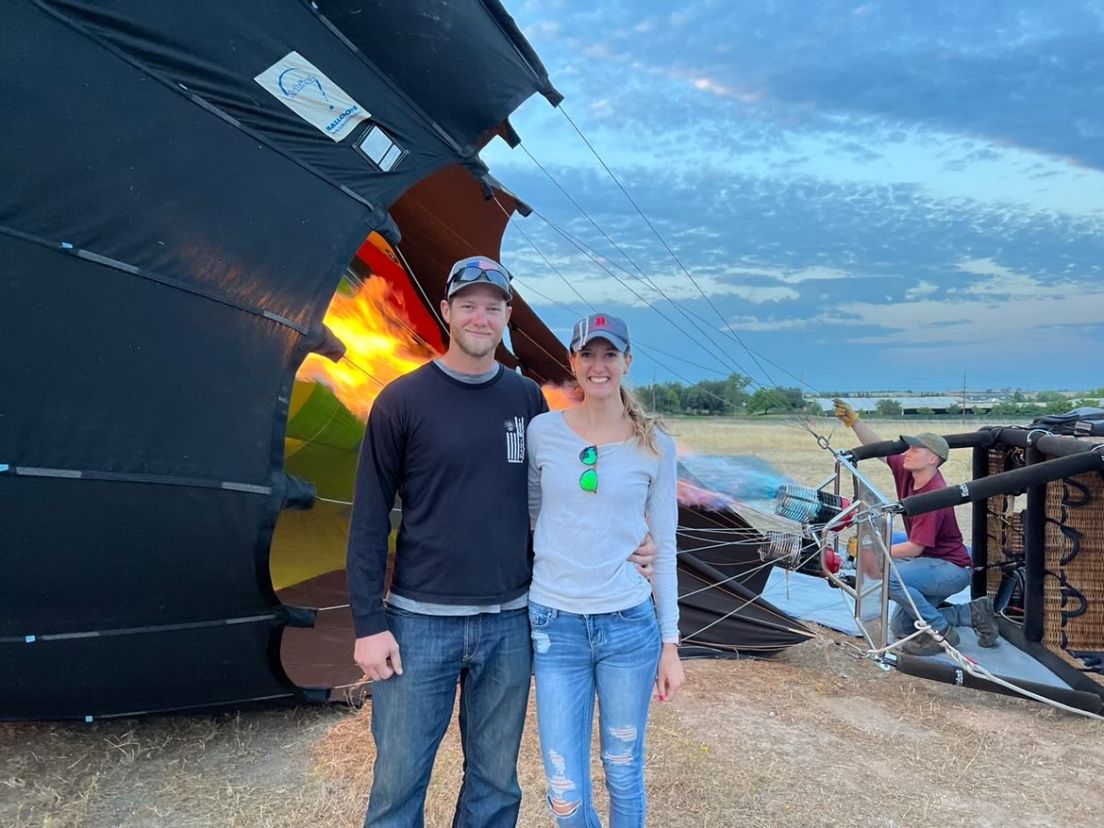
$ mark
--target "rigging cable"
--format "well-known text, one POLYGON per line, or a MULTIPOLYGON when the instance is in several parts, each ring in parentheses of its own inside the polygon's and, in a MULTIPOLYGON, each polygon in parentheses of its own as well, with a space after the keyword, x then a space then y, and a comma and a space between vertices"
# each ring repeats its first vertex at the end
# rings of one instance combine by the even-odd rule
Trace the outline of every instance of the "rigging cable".
MULTIPOLYGON (((560 108, 566 118, 614 182, 633 206, 691 282, 721 320, 722 326, 720 332, 737 342, 749 355, 770 383, 775 383, 769 372, 765 369, 754 351, 734 332, 727 329, 728 325, 722 314, 674 251, 666 242, 594 147, 566 112, 560 108)), ((641 273, 642 279, 612 260, 601 257, 626 273, 648 284, 687 318, 690 312, 668 296, 644 272, 640 267, 610 236, 582 206, 527 149, 522 148, 534 163, 618 252, 641 273)), ((600 260, 585 249, 583 244, 538 212, 537 216, 578 248, 609 274, 651 308, 659 312, 657 308, 625 284, 600 260)), ((818 434, 809 421, 790 411, 787 415, 793 419, 798 426, 816 438, 819 445, 826 448, 830 446, 830 441, 818 434)), ((784 403, 781 407, 786 410, 788 406, 776 390, 763 387, 768 397, 773 396, 784 403)), ((741 365, 735 363, 739 371, 759 385, 741 365)), ((799 382, 812 390, 817 390, 800 378, 799 382)), ((784 368, 780 370, 791 376, 795 376, 784 368)), ((693 314, 695 318, 703 321, 699 315, 693 314)), ((674 322, 661 313, 670 323, 674 322)), ((779 366, 771 360, 771 365, 779 366)), ((675 325, 684 334, 684 330, 675 325)), ((701 331, 700 326, 694 325, 701 331)))
MULTIPOLYGON (((729 326, 727 321, 674 251, 669 245, 610 168, 594 146, 586 137, 567 112, 565 108, 561 105, 558 109, 586 145, 594 155, 601 165, 673 259, 717 315, 724 327, 729 326)), ((734 334, 735 338, 746 349, 768 380, 773 382, 768 372, 759 365, 758 361, 739 336, 734 334)))

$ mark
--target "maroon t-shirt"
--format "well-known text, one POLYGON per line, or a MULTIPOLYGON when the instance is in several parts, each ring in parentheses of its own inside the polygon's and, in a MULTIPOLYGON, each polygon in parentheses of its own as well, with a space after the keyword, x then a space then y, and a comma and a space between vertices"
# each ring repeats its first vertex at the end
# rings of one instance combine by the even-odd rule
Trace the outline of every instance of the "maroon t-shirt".
MULTIPOLYGON (((903 517, 908 541, 924 547, 921 556, 944 558, 957 565, 964 567, 972 567, 972 562, 963 540, 953 507, 945 507, 938 510, 913 517, 903 517)), ((903 455, 893 455, 886 458, 894 477, 899 499, 945 488, 947 483, 938 471, 924 487, 915 488, 912 473, 903 468, 903 455)))

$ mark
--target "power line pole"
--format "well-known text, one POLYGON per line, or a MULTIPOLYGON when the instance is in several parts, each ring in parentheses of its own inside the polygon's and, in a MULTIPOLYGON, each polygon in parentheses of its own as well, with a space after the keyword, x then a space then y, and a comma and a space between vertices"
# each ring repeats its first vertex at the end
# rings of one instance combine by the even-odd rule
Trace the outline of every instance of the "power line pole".
POLYGON ((966 374, 964 371, 963 376, 962 407, 962 424, 965 425, 966 421, 966 374))

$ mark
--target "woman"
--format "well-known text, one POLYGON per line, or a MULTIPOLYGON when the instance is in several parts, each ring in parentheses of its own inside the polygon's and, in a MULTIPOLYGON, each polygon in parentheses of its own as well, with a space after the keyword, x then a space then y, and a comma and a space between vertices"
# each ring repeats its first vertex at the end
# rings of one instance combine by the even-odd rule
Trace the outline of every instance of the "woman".
POLYGON ((610 826, 643 826, 645 811, 643 772, 646 721, 654 683, 659 701, 673 698, 685 679, 678 655, 678 615, 675 556, 677 457, 674 443, 621 384, 632 360, 626 323, 607 314, 594 314, 576 323, 570 345, 570 363, 583 400, 574 408, 542 414, 531 421, 528 431, 530 509, 535 525, 533 579, 528 602, 533 641, 539 731, 548 782, 550 808, 561 825, 600 826, 593 804, 590 774, 590 745, 595 696, 599 705, 601 750, 610 805, 610 826), (648 531, 657 545, 653 587, 627 559, 648 531))

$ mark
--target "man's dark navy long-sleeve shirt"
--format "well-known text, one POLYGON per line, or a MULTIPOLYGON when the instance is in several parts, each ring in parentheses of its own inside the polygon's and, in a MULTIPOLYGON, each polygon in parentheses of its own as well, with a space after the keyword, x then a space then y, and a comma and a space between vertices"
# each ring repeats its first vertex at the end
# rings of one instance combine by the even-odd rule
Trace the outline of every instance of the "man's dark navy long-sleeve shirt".
POLYGON ((531 573, 525 435, 529 420, 548 408, 536 383, 504 368, 486 383, 468 384, 449 376, 432 362, 388 384, 373 404, 359 460, 348 554, 348 585, 357 638, 387 630, 383 603, 391 511, 398 493, 402 508, 391 591, 408 599, 443 604, 494 604, 513 600, 527 591, 531 573))

